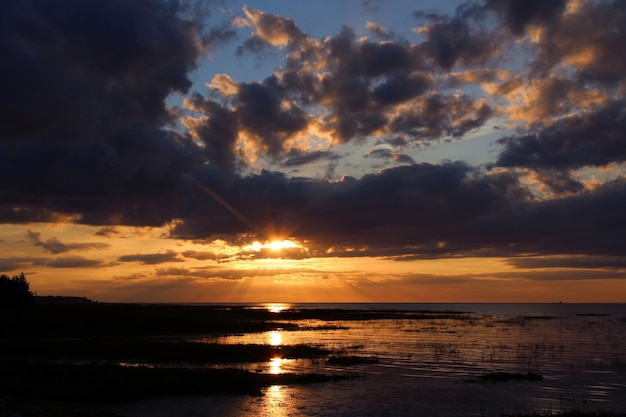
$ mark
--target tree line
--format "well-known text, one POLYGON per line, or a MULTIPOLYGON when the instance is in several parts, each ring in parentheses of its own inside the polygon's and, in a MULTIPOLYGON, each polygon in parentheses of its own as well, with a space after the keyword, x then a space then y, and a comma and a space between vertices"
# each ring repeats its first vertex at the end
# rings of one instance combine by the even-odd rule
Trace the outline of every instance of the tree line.
POLYGON ((11 307, 28 305, 32 303, 34 299, 34 294, 30 289, 30 285, 23 272, 18 275, 11 277, 5 274, 0 275, 0 307, 11 307))

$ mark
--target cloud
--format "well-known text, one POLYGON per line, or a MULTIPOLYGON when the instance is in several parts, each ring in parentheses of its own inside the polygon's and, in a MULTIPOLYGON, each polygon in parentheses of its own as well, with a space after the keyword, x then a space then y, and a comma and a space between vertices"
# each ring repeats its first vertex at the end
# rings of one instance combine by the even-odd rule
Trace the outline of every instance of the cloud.
POLYGON ((202 161, 193 154, 194 145, 189 136, 164 128, 176 120, 164 101, 173 92, 186 93, 192 84, 188 74, 196 67, 205 45, 204 28, 179 2, 154 0, 121 2, 96 1, 85 4, 79 1, 64 2, 62 6, 51 8, 42 0, 17 1, 9 0, 0 5, 4 23, 0 29, 0 48, 5 64, 0 77, 0 88, 3 92, 0 102, 0 164, 3 168, 0 180, 3 191, 2 211, 6 220, 47 220, 56 214, 78 215, 78 220, 89 224, 142 223, 163 224, 172 214, 160 215, 150 200, 165 196, 176 188, 181 172, 202 161))
MULTIPOLYGON (((427 40, 419 46, 426 52, 428 57, 434 60, 437 65, 445 71, 449 71, 456 66, 463 66, 468 67, 486 63, 490 60, 499 55, 502 44, 502 38, 494 36, 488 31, 482 31, 478 25, 472 25, 471 19, 476 10, 471 7, 467 8, 459 7, 454 17, 450 18, 439 16, 437 21, 418 29, 418 33, 426 34, 427 40)), ((417 17, 421 17, 418 13, 417 17)))
POLYGON ((507 260, 507 263, 517 268, 530 268, 534 269, 553 268, 573 268, 596 269, 611 269, 622 270, 626 269, 626 258, 622 257, 602 257, 580 256, 578 257, 551 257, 547 258, 537 257, 511 258, 507 260))
POLYGON ((108 266, 114 266, 115 264, 110 263, 106 263, 102 260, 90 259, 80 256, 64 256, 46 262, 46 265, 53 268, 92 268, 108 266))
POLYGON ((9 257, 7 258, 0 258, 0 270, 5 271, 15 271, 31 267, 35 265, 45 265, 48 260, 46 258, 34 257, 9 257))
POLYGON ((220 268, 186 268, 182 267, 180 268, 173 267, 169 268, 157 268, 156 272, 156 276, 163 276, 185 278, 195 278, 201 280, 226 280, 233 281, 256 277, 270 277, 274 278, 281 275, 285 275, 290 276, 296 274, 317 274, 321 271, 307 268, 282 268, 278 270, 274 268, 236 269, 220 268))
POLYGON ((394 32, 375 22, 368 21, 366 23, 366 27, 373 35, 382 40, 393 40, 396 36, 394 32))
POLYGON ((103 226, 97 231, 95 233, 96 236, 111 237, 112 237, 119 234, 120 232, 113 226, 103 226))
POLYGON ((373 158, 386 159, 405 164, 413 164, 416 162, 409 155, 397 153, 392 151, 388 149, 376 149, 369 152, 364 155, 365 158, 373 158))
POLYGON ((273 46, 286 46, 292 49, 297 49, 309 38, 299 28, 297 24, 291 19, 263 12, 259 10, 251 9, 244 6, 243 10, 251 25, 255 28, 257 36, 273 46))
MULTIPOLYGON (((418 40, 411 42, 374 23, 367 24, 374 37, 361 36, 350 26, 317 40, 304 32, 293 19, 248 8, 229 24, 209 27, 177 1, 83 2, 71 0, 51 9, 44 0, 6 1, 0 5, 0 51, 6 63, 0 71, 0 222, 19 224, 69 222, 99 226, 98 236, 111 236, 116 225, 171 226, 171 238, 240 240, 290 236, 306 243, 311 257, 375 256, 404 260, 442 257, 547 254, 601 256, 619 256, 625 239, 622 213, 626 210, 623 176, 588 187, 572 171, 613 166, 626 161, 626 131, 624 1, 554 2, 488 0, 458 8, 453 16, 416 12, 418 40), (273 51, 284 57, 275 70, 254 80, 238 81, 224 72, 208 80, 208 94, 190 92, 192 74, 204 53, 235 38, 234 25, 251 35, 240 46, 240 53, 273 51), (418 150, 432 143, 468 139, 471 133, 496 123, 509 129, 500 139, 489 171, 460 162, 421 163, 418 150), (297 177, 321 162, 328 163, 328 179, 297 177), (184 109, 171 109, 165 102, 172 93, 185 95, 184 109), (368 169, 382 161, 404 164, 375 172, 368 169), (553 192, 549 198, 539 191, 546 186, 553 192), (528 184, 528 176, 541 184, 528 184)), ((155 265, 184 259, 217 260, 210 252, 166 252, 122 255, 117 261, 155 265)), ((31 232, 30 242, 54 254, 109 247, 102 243, 70 243, 31 232)), ((70 256, 51 261, 50 265, 103 265, 102 261, 70 256)), ((7 258, 7 265, 21 266, 20 258, 7 258)))
MULTIPOLYGON (((343 256, 412 256, 422 258, 469 256, 506 256, 532 253, 618 255, 624 238, 621 212, 626 209, 626 198, 623 178, 598 185, 593 189, 567 194, 559 198, 545 200, 535 197, 513 172, 483 173, 459 162, 438 165, 418 164, 386 169, 378 173, 337 181, 317 181, 304 178, 291 178, 271 172, 244 178, 217 192, 233 206, 268 240, 277 231, 306 243, 310 257, 343 256)), ((226 234, 254 233, 249 226, 224 209, 220 215, 215 210, 213 217, 199 216, 186 217, 171 230, 172 237, 211 239, 226 234)), ((200 201, 196 207, 199 213, 208 211, 200 201)))
POLYGON ((514 35, 519 36, 524 34, 529 25, 547 25, 552 24, 557 20, 564 11, 568 0, 554 0, 550 1, 534 0, 487 0, 485 4, 485 8, 494 10, 501 18, 514 35))
POLYGON ((17 224, 42 223, 50 223, 61 222, 71 220, 69 217, 55 212, 47 208, 41 207, 36 207, 28 206, 23 202, 19 204, 15 204, 5 203, 4 207, 0 202, 0 222, 4 223, 17 224))
POLYGON ((179 257, 179 254, 171 250, 167 250, 169 251, 149 254, 138 254, 124 255, 119 257, 118 260, 120 262, 136 262, 140 263, 144 265, 152 265, 171 262, 180 262, 184 261, 179 257))
MULTIPOLYGON (((291 178, 275 173, 266 172, 261 175, 246 177, 231 185, 230 189, 214 189, 267 237, 280 230, 287 235, 317 245, 310 254, 322 256, 330 248, 358 248, 364 246, 369 249, 363 254, 371 254, 379 248, 386 248, 387 253, 412 253, 437 244, 442 240, 460 238, 469 231, 467 225, 490 212, 524 200, 528 195, 512 175, 472 176, 472 169, 461 162, 440 165, 419 164, 388 169, 376 174, 369 174, 360 179, 348 178, 338 182, 318 181, 302 178, 291 178)), ((207 238, 222 233, 251 233, 249 227, 224 210, 222 216, 201 219, 195 216, 185 219, 172 229, 172 237, 207 238)), ((208 210, 199 203, 196 207, 199 213, 208 210)))
MULTIPOLYGON (((567 65, 573 68, 578 79, 582 81, 594 83, 606 87, 624 80, 626 76, 626 57, 618 52, 626 48, 626 35, 622 29, 626 23, 626 4, 620 1, 601 1, 597 2, 585 1, 570 1, 567 10, 558 20, 552 20, 540 34, 537 39, 538 55, 535 64, 535 68, 545 71, 561 65, 567 65)), ((551 6, 542 6, 548 8, 555 7, 564 1, 560 1, 551 6)))
POLYGON ((526 167, 538 169, 543 168, 561 170, 575 169, 587 166, 605 166, 612 162, 622 162, 626 160, 626 148, 623 144, 626 139, 626 100, 622 99, 610 102, 594 111, 585 112, 564 117, 545 127, 525 135, 502 138, 497 142, 505 147, 500 153, 495 165, 505 167, 526 167))
POLYGON ((282 163, 283 166, 288 167, 295 167, 315 162, 322 160, 333 160, 339 158, 337 154, 329 151, 313 151, 309 152, 292 149, 285 155, 287 159, 282 163))
POLYGON ((106 249, 110 247, 109 244, 97 242, 85 243, 69 243, 69 244, 61 242, 58 238, 54 237, 46 241, 41 240, 41 232, 34 232, 29 230, 27 233, 29 239, 34 246, 42 247, 44 250, 53 254, 58 254, 73 251, 81 251, 95 249, 106 249))
POLYGON ((626 237, 624 232, 622 211, 626 209, 626 182, 623 177, 604 183, 593 189, 560 198, 534 202, 531 200, 496 215, 483 217, 477 225, 483 236, 498 237, 500 248, 508 248, 518 253, 529 254, 561 254, 599 256, 623 256, 621 241, 626 237))

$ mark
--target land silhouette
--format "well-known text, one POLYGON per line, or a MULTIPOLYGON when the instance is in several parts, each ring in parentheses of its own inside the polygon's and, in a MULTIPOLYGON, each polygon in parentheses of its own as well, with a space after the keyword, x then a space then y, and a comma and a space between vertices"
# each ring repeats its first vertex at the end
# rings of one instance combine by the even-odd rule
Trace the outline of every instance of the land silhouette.
POLYGON ((354 375, 294 374, 269 374, 226 367, 217 369, 190 365, 269 362, 272 358, 327 358, 333 351, 307 345, 283 346, 259 345, 226 345, 188 341, 189 336, 260 332, 281 329, 296 329, 297 325, 277 321, 271 312, 240 307, 214 306, 100 303, 81 297, 36 297, 23 273, 11 278, 3 274, 0 280, 2 294, 0 321, 2 332, 0 350, 0 408, 21 410, 23 415, 37 415, 43 409, 47 410, 44 415, 68 415, 69 404, 75 404, 82 413, 95 412, 93 406, 136 401, 144 398, 181 395, 260 394, 263 388, 273 385, 316 383, 354 377, 354 375))
MULTIPOLYGON (((269 386, 319 383, 364 377, 352 367, 379 364, 379 358, 366 355, 360 356, 314 344, 221 344, 216 341, 219 336, 262 332, 311 330, 311 323, 319 323, 315 330, 341 330, 354 321, 387 320, 391 323, 402 320, 473 322, 472 316, 462 312, 327 309, 289 309, 276 313, 250 306, 101 303, 83 297, 35 296, 24 273, 13 277, 1 275, 0 336, 0 411, 19 416, 75 416, 114 417, 108 406, 133 402, 144 399, 175 396, 207 396, 219 394, 260 395, 269 386), (336 371, 325 373, 273 373, 262 367, 240 367, 240 365, 268 363, 276 359, 309 359, 330 365, 336 371)), ((531 373, 490 372, 464 382, 489 384, 523 381, 534 383, 543 379, 542 375, 531 373)), ((616 416, 609 412, 588 413, 577 411, 557 415, 570 416, 616 416)), ((546 415, 546 413, 532 411, 517 413, 516 417, 546 415)), ((518 318, 523 324, 538 318, 534 316, 518 318)), ((553 317, 541 316, 544 321, 553 317)))

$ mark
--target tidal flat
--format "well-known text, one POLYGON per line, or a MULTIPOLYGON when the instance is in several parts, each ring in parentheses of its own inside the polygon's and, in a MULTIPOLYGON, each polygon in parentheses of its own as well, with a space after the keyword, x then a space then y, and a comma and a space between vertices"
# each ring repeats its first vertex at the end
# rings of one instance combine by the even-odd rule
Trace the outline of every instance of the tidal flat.
POLYGON ((3 312, 0 318, 0 409, 21 416, 75 415, 143 417, 196 416, 265 416, 298 415, 335 416, 388 415, 490 416, 519 415, 626 415, 626 310, 619 306, 607 313, 605 307, 557 310, 553 307, 525 312, 505 313, 459 305, 454 310, 396 309, 386 305, 364 308, 284 308, 279 311, 255 306, 154 305, 93 303, 82 305, 39 305, 3 312))

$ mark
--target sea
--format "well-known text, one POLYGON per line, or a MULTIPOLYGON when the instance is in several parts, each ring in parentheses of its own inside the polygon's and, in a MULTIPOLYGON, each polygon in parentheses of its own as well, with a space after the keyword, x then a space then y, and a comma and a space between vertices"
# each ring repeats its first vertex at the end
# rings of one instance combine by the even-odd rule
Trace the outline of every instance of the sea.
POLYGON ((267 309, 276 313, 276 320, 281 323, 280 312, 286 309, 331 309, 381 311, 426 311, 425 317, 384 319, 352 320, 297 320, 300 330, 276 329, 272 331, 248 334, 201 335, 194 339, 205 343, 291 345, 304 343, 327 348, 346 356, 373 359, 364 363, 334 365, 319 359, 293 359, 275 358, 265 363, 227 364, 214 366, 235 367, 261 373, 305 373, 314 372, 351 377, 331 382, 304 385, 272 386, 255 396, 227 395, 196 397, 157 398, 111 408, 116 414, 130 417, 219 416, 268 417, 300 416, 489 416, 552 415, 567 412, 592 413, 605 412, 626 415, 626 304, 582 304, 560 303, 547 304, 453 303, 260 303, 235 305, 244 308, 267 309))

